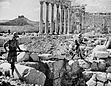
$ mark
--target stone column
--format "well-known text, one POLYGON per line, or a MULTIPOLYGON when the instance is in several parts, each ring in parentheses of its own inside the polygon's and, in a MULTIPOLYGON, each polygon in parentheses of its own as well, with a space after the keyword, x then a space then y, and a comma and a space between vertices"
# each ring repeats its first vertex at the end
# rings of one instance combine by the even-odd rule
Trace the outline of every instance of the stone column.
POLYGON ((79 12, 80 16, 80 32, 82 29, 82 15, 81 8, 79 12))
POLYGON ((70 8, 68 8, 68 27, 67 34, 69 34, 70 28, 70 8))
POLYGON ((51 10, 52 8, 51 13, 51 25, 50 28, 51 26, 50 30, 50 34, 53 34, 54 26, 54 4, 52 2, 51 6, 51 10))
POLYGON ((48 17, 49 19, 48 15, 49 17, 49 4, 50 3, 46 2, 46 13, 45 26, 45 34, 48 34, 49 24, 48 17))
POLYGON ((43 30, 43 1, 40 1, 40 22, 39 26, 40 24, 39 29, 39 34, 42 34, 43 30))
POLYGON ((59 10, 59 6, 60 5, 56 4, 57 10, 56 16, 55 27, 55 34, 57 34, 58 28, 58 16, 59 10))
POLYGON ((66 19, 67 16, 66 13, 67 15, 66 8, 64 5, 64 31, 63 29, 65 35, 66 33, 66 28, 67 20, 66 22, 67 17, 66 19))
POLYGON ((62 25, 63 27, 62 23, 63 25, 62 21, 63 15, 62 16, 63 12, 62 13, 63 9, 63 6, 61 4, 60 13, 60 27, 59 34, 63 33, 62 32, 62 25))

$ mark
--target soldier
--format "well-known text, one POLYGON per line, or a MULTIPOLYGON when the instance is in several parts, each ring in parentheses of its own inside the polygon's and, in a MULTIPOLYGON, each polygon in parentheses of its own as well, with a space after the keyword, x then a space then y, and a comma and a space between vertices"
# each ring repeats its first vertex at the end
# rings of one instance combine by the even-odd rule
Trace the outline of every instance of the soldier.
POLYGON ((75 48, 76 52, 81 59, 83 58, 82 55, 80 47, 81 44, 85 44, 85 45, 87 44, 83 42, 82 34, 79 34, 78 38, 75 40, 75 45, 76 47, 75 48))
POLYGON ((17 33, 15 32, 14 31, 12 39, 5 42, 4 45, 3 45, 6 52, 8 51, 8 55, 7 60, 11 65, 12 73, 12 77, 14 77, 13 73, 14 73, 15 66, 15 62, 17 62, 17 49, 20 51, 22 51, 19 46, 19 43, 17 39, 19 37, 17 33), (7 48, 8 46, 8 50, 7 48))

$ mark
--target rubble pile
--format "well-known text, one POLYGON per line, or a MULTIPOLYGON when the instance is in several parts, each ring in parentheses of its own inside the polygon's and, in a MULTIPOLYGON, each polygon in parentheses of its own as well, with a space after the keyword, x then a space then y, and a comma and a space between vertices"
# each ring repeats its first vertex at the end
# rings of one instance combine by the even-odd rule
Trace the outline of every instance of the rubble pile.
MULTIPOLYGON (((52 54, 54 58, 66 58, 65 54, 66 55, 68 55, 67 52, 68 54, 69 46, 71 43, 70 41, 66 40, 66 37, 64 36, 60 37, 58 36, 54 36, 50 37, 52 36, 49 36, 45 37, 39 37, 35 38, 37 37, 29 39, 32 41, 30 43, 24 44, 26 45, 28 50, 38 52, 36 53, 43 54, 45 53, 52 54)), ((67 56, 67 58, 70 58, 70 56, 67 56)))
POLYGON ((81 46, 84 54, 84 59, 79 58, 76 54, 72 60, 71 57, 72 57, 69 52, 70 48, 70 45, 74 43, 74 39, 73 37, 61 36, 41 36, 39 37, 31 37, 26 40, 28 41, 21 40, 21 43, 25 43, 24 44, 27 48, 27 50, 31 51, 35 51, 32 53, 26 52, 22 52, 18 55, 17 59, 18 63, 16 65, 16 69, 14 72, 14 78, 8 78, 11 76, 10 72, 11 74, 10 64, 4 61, 3 63, 1 60, 0 67, 0 84, 9 84, 5 86, 10 86, 14 85, 12 84, 13 82, 15 86, 25 85, 29 85, 46 86, 111 86, 111 60, 110 53, 105 46, 106 45, 101 45, 93 46, 93 44, 90 45, 92 46, 81 46), (15 81, 12 79, 16 79, 15 81))

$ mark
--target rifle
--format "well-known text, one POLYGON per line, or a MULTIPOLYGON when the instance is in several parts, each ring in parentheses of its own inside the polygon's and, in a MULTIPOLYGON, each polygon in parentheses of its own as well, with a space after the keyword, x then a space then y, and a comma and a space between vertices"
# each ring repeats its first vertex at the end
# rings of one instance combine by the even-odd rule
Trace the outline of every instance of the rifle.
MULTIPOLYGON (((38 52, 32 51, 25 50, 19 51, 18 50, 15 52, 27 52, 32 53, 36 53, 38 52)), ((9 52, 11 52, 11 51, 7 51, 7 52, 1 51, 0 53, 0 57, 1 56, 6 53, 9 52)), ((12 51, 12 53, 13 52, 15 51, 12 51)))

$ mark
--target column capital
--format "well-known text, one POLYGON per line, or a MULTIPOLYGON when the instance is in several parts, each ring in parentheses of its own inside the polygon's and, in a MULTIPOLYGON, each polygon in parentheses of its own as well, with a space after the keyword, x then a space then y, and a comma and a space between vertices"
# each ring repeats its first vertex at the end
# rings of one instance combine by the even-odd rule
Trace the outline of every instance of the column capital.
POLYGON ((68 7, 65 5, 63 5, 63 9, 67 9, 68 7))
POLYGON ((61 9, 63 9, 63 7, 65 6, 61 5, 61 9))
POLYGON ((50 2, 45 2, 48 7, 49 3, 50 2))
POLYGON ((54 6, 54 3, 51 3, 52 6, 54 6))
POLYGON ((40 1, 41 6, 44 2, 42 1, 40 1))
POLYGON ((57 8, 59 8, 59 4, 56 4, 57 8))
POLYGON ((71 8, 69 7, 66 9, 71 10, 71 8))

